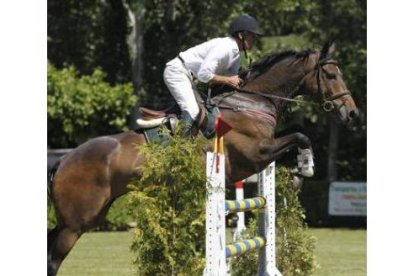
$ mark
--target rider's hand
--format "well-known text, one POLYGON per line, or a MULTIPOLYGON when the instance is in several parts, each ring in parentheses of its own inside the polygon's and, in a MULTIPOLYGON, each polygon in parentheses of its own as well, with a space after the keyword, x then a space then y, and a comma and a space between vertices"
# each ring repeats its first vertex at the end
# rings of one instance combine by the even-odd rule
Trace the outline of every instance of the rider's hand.
POLYGON ((241 80, 238 75, 234 75, 236 76, 230 76, 226 78, 226 84, 233 87, 239 87, 242 82, 242 78, 241 80))
POLYGON ((226 76, 214 75, 214 76, 210 81, 209 83, 212 84, 222 84, 238 88, 242 83, 242 79, 240 79, 238 75, 230 76, 226 76))

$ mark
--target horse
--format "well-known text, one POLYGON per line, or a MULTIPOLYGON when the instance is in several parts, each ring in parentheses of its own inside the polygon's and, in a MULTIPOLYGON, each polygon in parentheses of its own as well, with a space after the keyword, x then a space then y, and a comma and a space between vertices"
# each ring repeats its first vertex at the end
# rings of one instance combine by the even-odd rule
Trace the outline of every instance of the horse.
MULTIPOLYGON (((243 74, 244 84, 239 89, 213 97, 222 114, 222 119, 232 128, 224 135, 226 158, 226 178, 232 182, 244 179, 253 174, 259 172, 292 148, 311 149, 310 139, 299 131, 276 138, 276 126, 288 102, 298 95, 309 96, 312 103, 317 104, 325 111, 347 125, 351 124, 358 115, 358 110, 336 61, 331 57, 334 50, 333 44, 327 42, 321 50, 288 51, 271 55, 256 63, 243 74)), ((135 145, 147 142, 142 132, 132 130, 122 133, 94 138, 82 144, 61 158, 55 165, 50 183, 50 196, 53 201, 58 225, 48 232, 48 275, 56 275, 61 263, 84 232, 98 226, 104 219, 112 203, 119 197, 127 193, 127 184, 133 179, 140 178, 139 166, 146 161, 135 145)))

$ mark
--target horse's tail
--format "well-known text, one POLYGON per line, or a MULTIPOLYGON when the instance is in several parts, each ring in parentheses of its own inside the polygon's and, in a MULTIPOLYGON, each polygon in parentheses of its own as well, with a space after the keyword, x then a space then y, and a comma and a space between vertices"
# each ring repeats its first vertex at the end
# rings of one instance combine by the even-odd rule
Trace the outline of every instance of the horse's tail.
POLYGON ((52 199, 51 198, 51 191, 55 175, 56 172, 61 162, 61 159, 58 159, 50 169, 48 172, 47 179, 48 177, 47 186, 47 192, 48 200, 52 199))

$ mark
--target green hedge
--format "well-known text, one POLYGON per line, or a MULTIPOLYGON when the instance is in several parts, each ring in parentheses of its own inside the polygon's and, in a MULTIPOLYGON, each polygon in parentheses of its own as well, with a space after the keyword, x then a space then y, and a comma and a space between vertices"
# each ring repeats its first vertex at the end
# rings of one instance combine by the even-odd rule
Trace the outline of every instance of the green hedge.
POLYGON ((146 161, 140 168, 142 176, 131 185, 132 191, 132 198, 131 203, 137 223, 132 248, 135 255, 135 263, 138 270, 138 275, 201 275, 204 268, 205 225, 205 186, 206 178, 204 161, 202 157, 205 146, 205 140, 202 136, 194 139, 183 139, 177 135, 168 142, 169 146, 154 143, 139 146, 140 150, 146 161))
POLYGON ((131 109, 137 101, 137 97, 133 93, 133 89, 131 84, 125 84, 112 86, 104 81, 105 75, 101 70, 96 69, 92 75, 80 76, 74 67, 64 68, 60 70, 55 68, 52 64, 48 63, 47 82, 47 100, 48 146, 54 148, 63 148, 75 146, 89 138, 101 135, 123 131, 127 129, 127 119, 131 109))
MULTIPOLYGON (((203 148, 201 138, 195 140, 173 137, 167 146, 156 144, 141 145, 140 149, 147 162, 141 167, 142 177, 131 185, 132 191, 132 204, 137 223, 132 248, 135 255, 135 263, 138 270, 138 275, 202 275, 205 263, 204 257, 205 251, 205 181, 205 166, 200 157, 203 148)), ((311 275, 317 265, 313 253, 315 241, 306 231, 304 211, 299 202, 298 196, 300 189, 291 184, 292 176, 286 168, 280 168, 277 174, 277 234, 278 260, 279 268, 283 275, 311 275)), ((234 275, 255 275, 257 271, 257 252, 246 255, 233 263, 232 268, 234 275)), ((245 237, 253 236, 257 229, 253 221, 245 237)))
MULTIPOLYGON (((277 267, 284 276, 303 276, 312 275, 314 271, 318 266, 314 254, 316 239, 306 231, 308 225, 304 222, 305 216, 305 211, 299 201, 300 187, 292 185, 292 175, 286 167, 278 167, 276 174, 276 214, 277 212, 276 227, 277 267)), ((257 275, 258 254, 253 253, 251 254, 245 254, 239 257, 232 259, 232 275, 257 275)), ((253 218, 249 220, 249 225, 247 230, 243 234, 243 238, 250 238, 256 236, 258 231, 256 219, 258 215, 256 210, 253 218)))

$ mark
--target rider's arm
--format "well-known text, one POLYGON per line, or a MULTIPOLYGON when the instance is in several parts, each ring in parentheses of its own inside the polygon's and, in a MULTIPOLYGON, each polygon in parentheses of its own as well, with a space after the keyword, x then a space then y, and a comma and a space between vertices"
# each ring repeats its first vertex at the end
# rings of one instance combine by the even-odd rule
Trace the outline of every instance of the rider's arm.
POLYGON ((215 45, 209 49, 209 52, 201 64, 199 69, 197 73, 197 78, 201 81, 205 83, 212 84, 220 84, 237 87, 241 81, 236 74, 238 72, 230 72, 235 75, 226 76, 217 73, 220 72, 229 71, 224 68, 228 68, 230 64, 230 60, 234 59, 234 47, 225 40, 216 40, 216 45, 215 45))
POLYGON ((231 76, 227 76, 215 75, 210 79, 211 80, 207 83, 212 84, 222 84, 235 87, 238 87, 242 80, 240 79, 238 75, 231 76))

